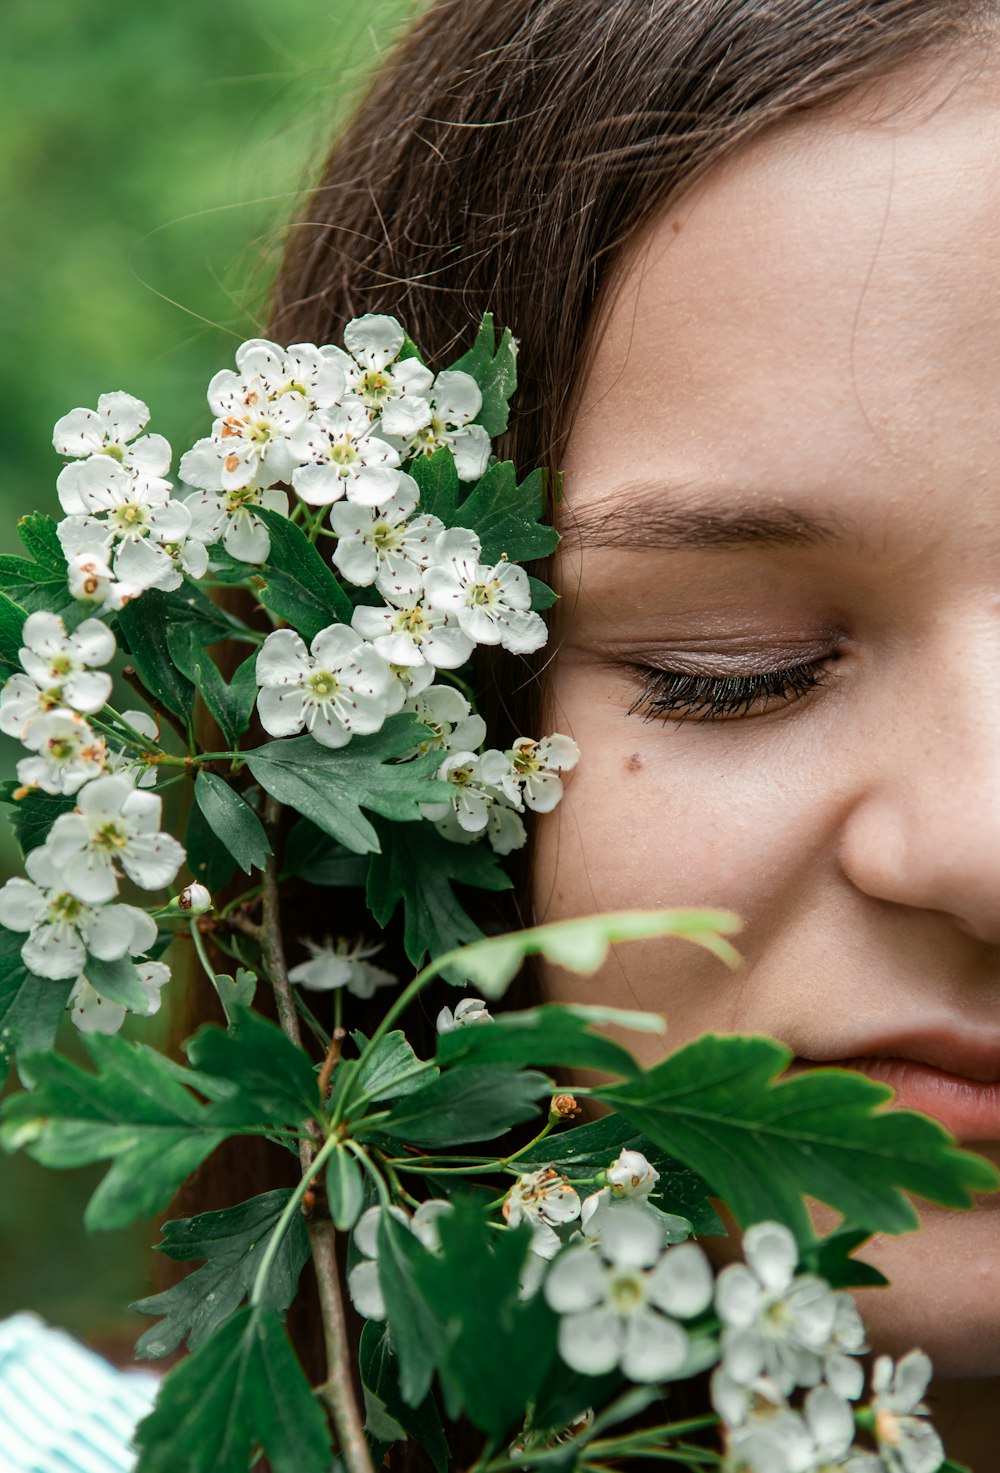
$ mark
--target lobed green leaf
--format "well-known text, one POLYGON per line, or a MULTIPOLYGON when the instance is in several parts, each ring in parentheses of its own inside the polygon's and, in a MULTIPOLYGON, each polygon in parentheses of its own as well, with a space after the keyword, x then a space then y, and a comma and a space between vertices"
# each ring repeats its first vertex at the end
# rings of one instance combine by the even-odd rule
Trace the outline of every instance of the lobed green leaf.
POLYGON ((591 1068, 618 1075, 632 1075, 639 1067, 632 1055, 618 1043, 592 1031, 593 1025, 614 1024, 647 1032, 665 1032, 665 1024, 661 1016, 604 1008, 551 1004, 525 1011, 500 1014, 489 1024, 458 1028, 439 1037, 436 1058, 442 1066, 461 1061, 467 1063, 547 1064, 551 1066, 591 1068))
POLYGON ((505 328, 497 344, 492 313, 484 313, 472 347, 451 366, 451 370, 468 373, 475 379, 482 393, 483 404, 475 420, 484 426, 491 438, 495 438, 507 428, 509 414, 508 401, 516 389, 517 381, 516 369, 517 343, 509 329, 505 328))
POLYGON ((184 1047, 192 1066, 233 1085, 231 1098, 211 1107, 211 1119, 223 1124, 252 1119, 256 1110, 261 1123, 295 1125, 316 1114, 320 1106, 317 1078, 308 1055, 288 1038, 278 1025, 247 1008, 233 1005, 229 1030, 210 1024, 203 1025, 184 1047))
MULTIPOLYGON (((531 1071, 517 1071, 497 1065, 479 1067, 462 1065, 438 1076, 397 1102, 375 1128, 380 1136, 388 1135, 418 1146, 444 1146, 496 1139, 514 1125, 533 1118, 539 1113, 536 1101, 552 1094, 553 1084, 547 1076, 531 1071)), ((356 1129, 360 1138, 367 1132, 362 1121, 356 1129)))
POLYGON ((21 959, 21 949, 26 938, 24 933, 16 933, 0 928, 0 1086, 4 1083, 15 1056, 20 1057, 51 1049, 54 1043, 59 1022, 66 1007, 73 980, 56 981, 40 978, 28 971, 21 959))
POLYGON ((230 784, 216 774, 200 768, 195 779, 195 799, 212 831, 247 875, 255 869, 262 870, 272 849, 262 822, 255 812, 230 784))
POLYGON ((386 1324, 367 1321, 362 1332, 359 1361, 363 1385, 378 1399, 388 1415, 399 1424, 400 1430, 412 1437, 429 1456, 437 1473, 447 1473, 450 1466, 450 1454, 436 1403, 432 1395, 428 1395, 417 1407, 411 1407, 402 1397, 399 1381, 399 1362, 386 1324))

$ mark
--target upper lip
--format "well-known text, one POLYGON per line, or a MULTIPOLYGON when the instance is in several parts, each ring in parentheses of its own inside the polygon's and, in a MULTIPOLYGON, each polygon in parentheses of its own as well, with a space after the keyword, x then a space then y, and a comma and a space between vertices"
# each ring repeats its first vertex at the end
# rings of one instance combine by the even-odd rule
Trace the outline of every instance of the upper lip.
POLYGON ((943 1029, 881 1034, 848 1042, 834 1053, 823 1048, 800 1053, 799 1058, 810 1062, 850 1066, 862 1060, 877 1058, 905 1060, 923 1064, 960 1078, 984 1084, 1000 1083, 1000 1036, 990 1039, 943 1029))

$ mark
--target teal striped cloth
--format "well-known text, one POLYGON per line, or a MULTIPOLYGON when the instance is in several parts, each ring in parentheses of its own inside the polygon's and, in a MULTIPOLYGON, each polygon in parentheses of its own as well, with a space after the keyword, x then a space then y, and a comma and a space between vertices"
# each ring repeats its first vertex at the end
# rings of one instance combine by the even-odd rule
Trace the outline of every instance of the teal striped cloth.
POLYGON ((157 1394, 159 1379, 146 1371, 120 1371, 65 1332, 51 1328, 33 1313, 20 1313, 0 1322, 0 1473, 129 1473, 137 1459, 131 1440, 136 1424, 149 1412, 157 1394))

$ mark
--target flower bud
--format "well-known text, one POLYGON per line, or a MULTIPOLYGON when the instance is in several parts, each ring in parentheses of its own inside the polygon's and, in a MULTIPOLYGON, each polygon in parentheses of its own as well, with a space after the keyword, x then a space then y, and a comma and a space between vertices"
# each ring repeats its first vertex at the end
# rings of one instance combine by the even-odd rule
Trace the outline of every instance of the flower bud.
POLYGON ((625 1197, 644 1198, 650 1194, 659 1178, 659 1173, 640 1152, 623 1149, 615 1162, 607 1168, 606 1177, 613 1195, 617 1198, 625 1197))
POLYGON ((493 1021, 483 999, 473 998, 466 998, 458 1003, 453 1013, 449 1007, 442 1008, 436 1019, 436 1029, 439 1034, 447 1033, 466 1026, 493 1021))
POLYGON ((212 898, 208 889, 200 883, 194 883, 189 885, 170 903, 170 907, 196 915, 204 914, 213 908, 212 898))
POLYGON ((581 1107, 574 1096, 569 1093, 560 1093, 553 1096, 550 1103, 549 1120, 553 1122, 560 1120, 570 1120, 581 1113, 581 1107))

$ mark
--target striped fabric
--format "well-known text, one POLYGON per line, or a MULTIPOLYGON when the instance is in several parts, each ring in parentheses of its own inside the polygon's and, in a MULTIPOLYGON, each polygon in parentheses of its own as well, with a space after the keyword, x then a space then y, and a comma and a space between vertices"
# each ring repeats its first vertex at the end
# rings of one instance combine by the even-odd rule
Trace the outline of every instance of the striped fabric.
POLYGON ((145 1372, 121 1372, 66 1333, 49 1327, 34 1314, 20 1313, 0 1322, 0 1473, 129 1473, 137 1458, 130 1441, 135 1427, 151 1408, 158 1389, 158 1377, 145 1372))

